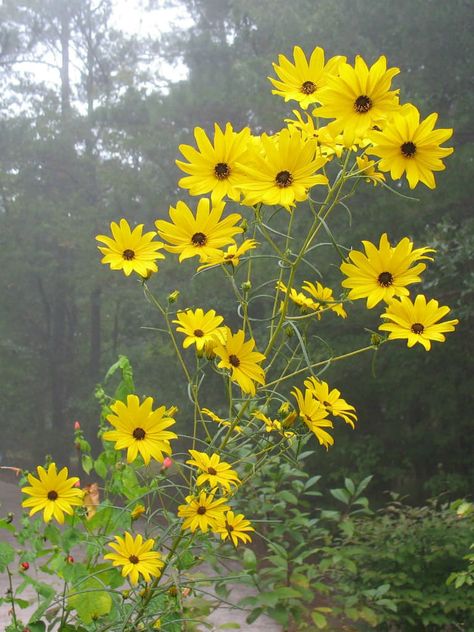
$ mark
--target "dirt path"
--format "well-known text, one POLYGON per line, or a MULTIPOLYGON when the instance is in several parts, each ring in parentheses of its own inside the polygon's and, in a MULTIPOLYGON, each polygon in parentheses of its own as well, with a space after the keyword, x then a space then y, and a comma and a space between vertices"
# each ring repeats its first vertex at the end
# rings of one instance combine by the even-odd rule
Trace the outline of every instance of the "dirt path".
MULTIPOLYGON (((281 632, 281 627, 268 617, 262 616, 250 626, 244 621, 248 613, 232 606, 223 605, 218 608, 208 617, 207 622, 213 626, 212 631, 203 626, 203 631, 211 632, 218 631, 223 624, 230 623, 240 624, 240 631, 263 632, 281 632)), ((2 472, 0 483, 0 517, 4 517, 9 512, 14 512, 18 517, 21 513, 21 495, 15 481, 15 474, 2 472)), ((21 594, 21 598, 29 601, 30 605, 25 610, 19 610, 19 616, 26 623, 36 607, 34 603, 35 593, 31 590, 26 590, 21 594)), ((250 590, 240 585, 232 586, 230 601, 235 604, 244 597, 252 594, 250 590)), ((10 621, 9 605, 1 605, 0 610, 0 630, 4 630, 10 621)), ((0 574, 0 595, 5 595, 8 588, 8 579, 6 574, 0 574)), ((46 583, 51 584, 51 576, 37 573, 31 569, 27 571, 34 577, 46 583)), ((13 537, 9 532, 1 530, 0 535, 0 541, 9 541, 15 545, 13 537)), ((22 578, 18 571, 13 578, 14 585, 18 585, 22 578)))

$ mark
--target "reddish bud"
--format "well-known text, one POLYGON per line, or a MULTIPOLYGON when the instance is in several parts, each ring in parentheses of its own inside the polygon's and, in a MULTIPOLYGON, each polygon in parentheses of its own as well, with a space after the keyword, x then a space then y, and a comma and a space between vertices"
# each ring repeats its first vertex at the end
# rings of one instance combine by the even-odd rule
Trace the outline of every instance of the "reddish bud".
POLYGON ((165 470, 169 468, 173 465, 173 462, 171 458, 167 456, 168 457, 165 457, 162 463, 162 470, 165 470))
POLYGON ((21 565, 22 570, 26 571, 28 570, 30 566, 28 562, 24 561, 26 562, 22 562, 21 565))
POLYGON ((78 488, 82 487, 81 486, 80 480, 79 480, 75 482, 73 486, 73 487, 78 488))
POLYGON ((79 421, 75 421, 74 424, 74 430, 77 431, 81 429, 81 426, 79 421))
POLYGON ((70 564, 73 564, 74 563, 74 559, 73 556, 69 555, 66 558, 66 562, 70 564))

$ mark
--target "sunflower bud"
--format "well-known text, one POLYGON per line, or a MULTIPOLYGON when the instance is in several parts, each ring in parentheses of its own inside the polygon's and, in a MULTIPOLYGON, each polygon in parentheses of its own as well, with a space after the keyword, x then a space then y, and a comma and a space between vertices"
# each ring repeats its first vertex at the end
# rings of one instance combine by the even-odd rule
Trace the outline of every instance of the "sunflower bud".
POLYGON ((167 298, 169 304, 175 303, 178 300, 180 293, 178 290, 175 290, 169 294, 167 298))

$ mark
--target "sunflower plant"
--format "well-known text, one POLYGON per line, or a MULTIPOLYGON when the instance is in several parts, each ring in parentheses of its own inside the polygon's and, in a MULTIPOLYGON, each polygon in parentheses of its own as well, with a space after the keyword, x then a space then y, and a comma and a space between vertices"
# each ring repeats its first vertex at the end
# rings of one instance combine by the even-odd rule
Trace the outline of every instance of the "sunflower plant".
MULTIPOLYGON (((409 186, 436 186, 434 173, 442 170, 452 148, 443 146, 453 130, 436 128, 437 114, 423 118, 414 105, 400 102, 400 90, 391 84, 399 72, 382 56, 371 65, 358 55, 352 63, 341 55, 327 60, 319 47, 308 58, 298 45, 291 61, 281 54, 274 68, 277 78, 270 78, 274 94, 299 106, 277 131, 257 134, 248 127, 236 131, 230 122, 209 132, 197 126, 190 144, 180 144, 177 165, 184 173, 178 184, 191 199, 177 200, 148 233, 131 218, 111 222, 109 234, 98 234, 99 249, 112 274, 135 275, 162 323, 156 332, 173 351, 182 382, 182 401, 172 403, 162 389, 144 397, 137 392, 129 364, 124 357, 109 371, 108 380, 119 370, 123 377, 114 396, 98 389, 102 412, 98 435, 103 449, 97 456, 80 428, 75 428, 75 440, 87 485, 51 460, 25 478, 23 506, 30 512, 22 521, 41 567, 60 587, 52 591, 28 574, 16 591, 11 584, 12 630, 21 629, 21 591, 30 584, 40 592, 40 605, 27 624, 65 630, 195 630, 219 601, 217 596, 203 597, 206 585, 239 580, 239 570, 225 564, 229 557, 253 559, 251 551, 241 554, 240 549, 263 543, 271 515, 259 515, 259 502, 248 503, 255 482, 283 462, 291 469, 302 462, 309 442, 322 459, 326 450, 334 449, 336 433, 353 431, 359 422, 356 407, 345 399, 326 371, 333 363, 364 354, 374 355, 397 339, 428 351, 458 324, 457 318, 445 319, 451 309, 413 290, 436 255, 432 248, 382 233, 377 244, 363 240, 363 250, 334 235, 330 223, 362 185, 377 193, 382 187, 400 196, 386 181, 406 178, 409 186), (324 338, 324 323, 336 318, 340 328, 350 325, 352 303, 360 299, 366 300, 368 325, 378 309, 382 321, 358 348, 336 352, 334 342, 324 338), (187 280, 177 291, 166 287, 168 278, 156 263, 177 268, 173 278, 197 278, 202 285, 198 305, 189 298, 187 280), (337 276, 320 272, 333 256, 337 276)), ((328 625, 321 605, 312 618, 319 629, 328 625)), ((275 504, 285 492, 286 504, 299 501, 290 491, 275 489, 275 504)), ((255 603, 275 605, 270 598, 255 603)))

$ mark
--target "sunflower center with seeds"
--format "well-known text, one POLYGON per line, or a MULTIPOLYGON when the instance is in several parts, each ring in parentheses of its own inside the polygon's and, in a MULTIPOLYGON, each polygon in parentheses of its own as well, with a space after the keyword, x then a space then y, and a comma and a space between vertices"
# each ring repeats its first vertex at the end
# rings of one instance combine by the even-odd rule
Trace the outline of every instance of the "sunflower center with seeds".
POLYGON ((206 235, 201 232, 197 232, 192 236, 191 241, 194 246, 200 247, 204 246, 207 242, 207 238, 206 235))
POLYGON ((285 170, 280 172, 276 175, 275 180, 276 184, 281 188, 285 188, 289 186, 293 183, 293 177, 290 173, 290 172, 285 170))
POLYGON ((202 337, 204 336, 204 332, 200 329, 195 329, 193 333, 194 333, 194 336, 198 337, 202 337))
POLYGON ((129 261, 134 259, 135 257, 135 253, 133 250, 129 249, 125 249, 122 254, 124 260, 125 260, 129 261))
POLYGON ((393 277, 391 273, 386 271, 381 273, 378 277, 378 282, 380 286, 384 287, 388 287, 392 285, 393 281, 393 277))
POLYGON ((315 83, 311 81, 306 81, 302 84, 301 88, 301 92, 304 94, 308 95, 312 94, 316 91, 317 87, 315 83))
POLYGON ((240 364, 240 360, 239 359, 235 354, 231 354, 229 357, 229 361, 232 366, 237 368, 240 364))
POLYGON ((217 179, 222 180, 226 179, 230 176, 231 170, 228 164, 220 162, 215 165, 214 169, 214 173, 217 179))
POLYGON ((415 144, 411 141, 410 141, 403 143, 401 146, 401 152, 403 156, 407 158, 411 158, 415 155, 417 150, 415 144))
POLYGON ((210 467, 208 469, 208 474, 215 476, 217 473, 217 472, 214 468, 210 467))
POLYGON ((202 506, 199 506, 197 510, 197 514, 202 515, 204 515, 206 512, 206 507, 202 506))
POLYGON ((361 114, 366 113, 372 108, 372 100, 366 95, 360 95, 356 100, 354 104, 354 108, 356 112, 361 114))
POLYGON ((414 323, 411 327, 411 331, 416 334, 422 334, 424 331, 424 326, 420 323, 414 323))
POLYGON ((133 437, 137 440, 142 440, 145 438, 146 434, 146 432, 140 427, 138 427, 134 429, 133 433, 133 437))
POLYGON ((139 558, 137 556, 133 555, 132 555, 128 558, 130 562, 130 563, 134 564, 138 564, 139 562, 139 558))
POLYGON ((47 496, 48 500, 54 501, 58 498, 58 494, 56 491, 52 490, 48 492, 47 496))

